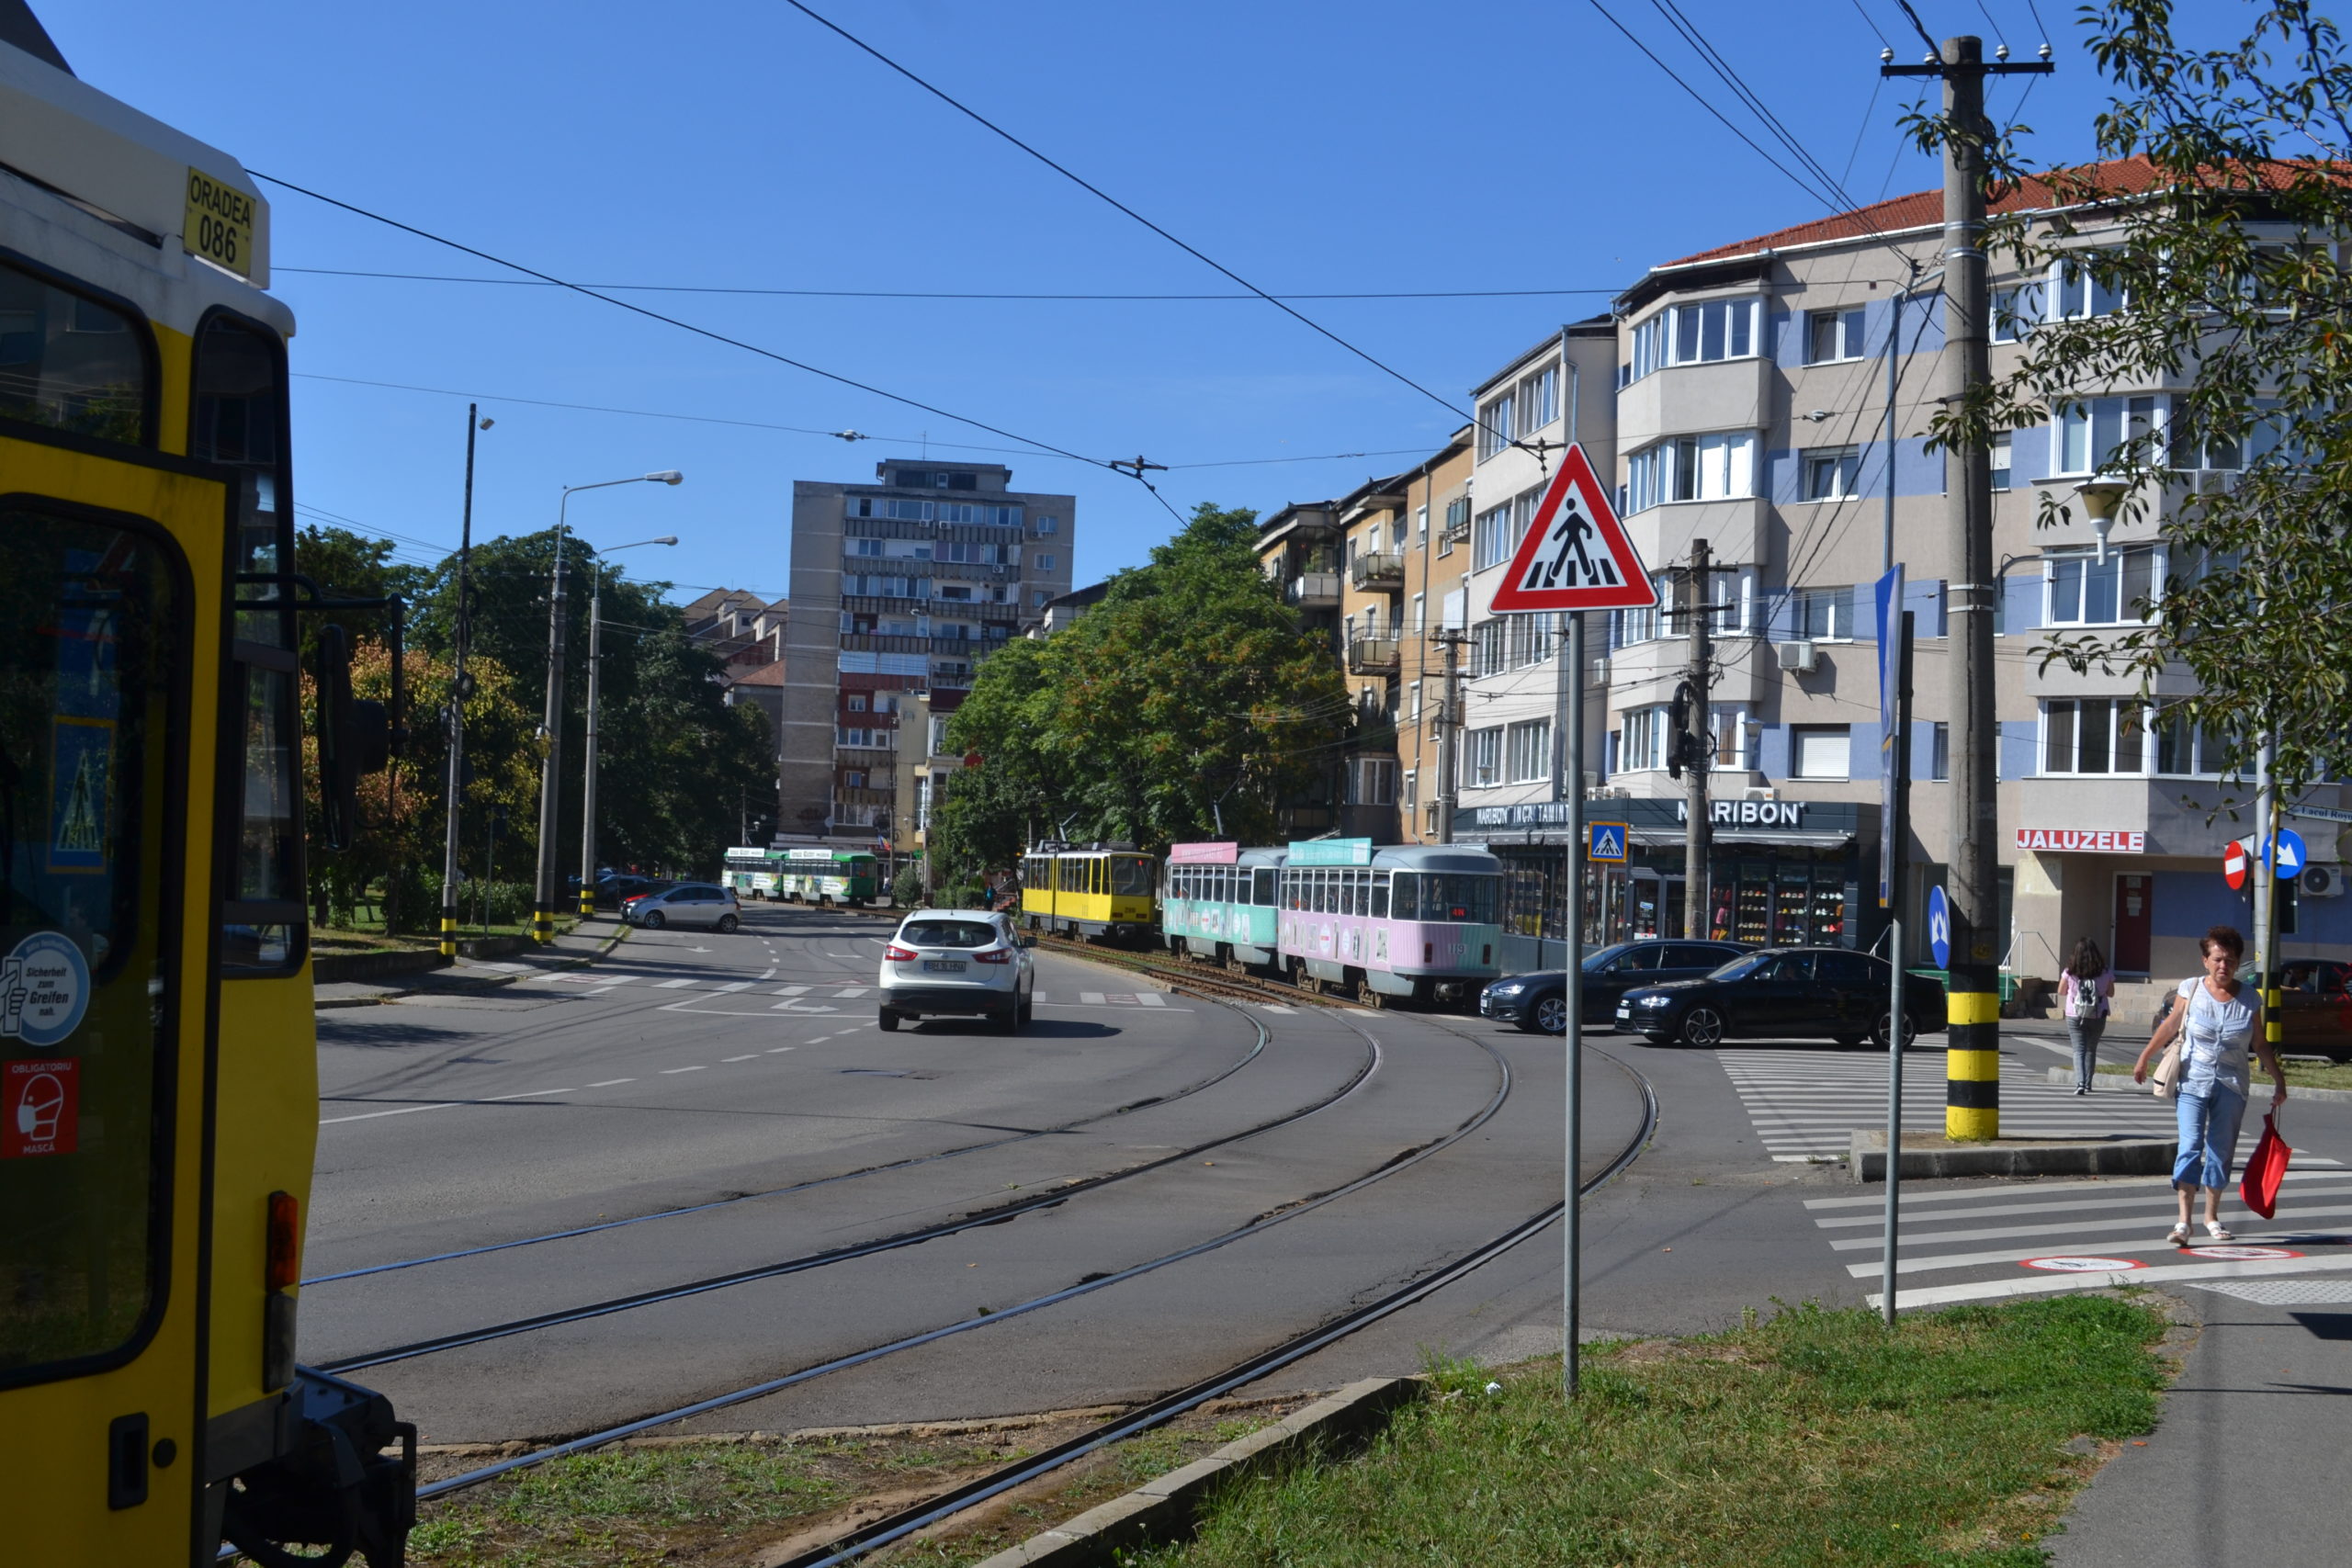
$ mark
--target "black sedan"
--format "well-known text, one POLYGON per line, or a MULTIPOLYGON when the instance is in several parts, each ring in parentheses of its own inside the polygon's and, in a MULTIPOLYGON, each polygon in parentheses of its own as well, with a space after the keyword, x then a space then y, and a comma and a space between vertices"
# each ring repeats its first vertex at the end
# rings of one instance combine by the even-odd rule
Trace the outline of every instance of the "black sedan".
MULTIPOLYGON (((1610 945, 1587 955, 1582 962, 1582 1013, 1586 1025, 1607 1025, 1615 1017, 1618 999, 1630 987, 1703 976, 1752 950, 1729 942, 1645 940, 1610 945)), ((1565 971, 1537 971, 1493 981, 1480 993, 1479 1010, 1483 1017, 1514 1023, 1524 1031, 1560 1034, 1566 1024, 1565 971)))
MULTIPOLYGON (((1887 1044, 1892 968, 1883 959, 1844 948, 1781 948, 1756 951, 1703 977, 1630 989, 1620 999, 1614 1018, 1619 1028, 1640 1033, 1652 1044, 1678 1043, 1710 1048, 1735 1038, 1829 1038, 1848 1046, 1870 1039, 1883 1048, 1887 1044)), ((1940 1032, 1946 1023, 1942 987, 1932 979, 1905 976, 1905 1040, 1921 1032, 1940 1032)))

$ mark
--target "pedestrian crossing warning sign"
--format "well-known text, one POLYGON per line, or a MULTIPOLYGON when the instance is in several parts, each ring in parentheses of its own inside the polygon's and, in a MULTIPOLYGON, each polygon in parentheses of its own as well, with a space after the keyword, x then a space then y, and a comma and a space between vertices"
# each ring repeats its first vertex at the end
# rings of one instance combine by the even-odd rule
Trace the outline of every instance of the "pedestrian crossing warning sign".
POLYGON ((1648 607, 1657 603, 1657 590, 1616 516, 1603 487, 1578 444, 1572 444, 1493 595, 1490 610, 1499 614, 1648 607))
POLYGON ((1628 860, 1629 823, 1588 823, 1589 852, 1588 857, 1590 862, 1622 863, 1628 860))

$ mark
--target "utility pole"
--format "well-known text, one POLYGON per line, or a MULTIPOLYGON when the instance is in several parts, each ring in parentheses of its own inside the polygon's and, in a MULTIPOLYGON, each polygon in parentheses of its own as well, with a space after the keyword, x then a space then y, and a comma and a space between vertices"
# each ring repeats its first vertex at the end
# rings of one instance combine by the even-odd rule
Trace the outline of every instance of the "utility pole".
POLYGON ((1712 901, 1709 881, 1713 839, 1708 781, 1713 760, 1712 713, 1710 703, 1712 654, 1707 610, 1711 587, 1710 546, 1704 538, 1693 539, 1687 588, 1689 657, 1687 682, 1690 722, 1671 738, 1671 744, 1683 749, 1686 796, 1683 936, 1690 940, 1704 940, 1710 935, 1707 919, 1712 901))
POLYGON ((1459 651, 1466 634, 1450 626, 1443 626, 1437 638, 1443 650, 1444 666, 1442 699, 1438 716, 1440 779, 1438 842, 1453 842, 1453 817, 1458 796, 1458 734, 1460 727, 1459 651))
POLYGON ((457 581, 457 606, 453 634, 453 678, 446 718, 448 746, 444 874, 440 916, 440 956, 455 960, 458 943, 460 821, 463 788, 463 705, 469 684, 465 665, 469 636, 469 580, 471 512, 477 430, 489 423, 479 419, 477 404, 469 404, 460 546, 457 581))
POLYGON ((555 558, 551 587, 547 682, 542 728, 543 761, 533 921, 533 940, 542 946, 552 942, 556 896, 556 841, 559 819, 562 707, 564 696, 564 534, 561 520, 554 539, 555 558))
POLYGON ((596 801, 601 645, 601 590, 603 561, 600 556, 592 556, 592 598, 583 748, 583 816, 582 832, 582 880, 578 915, 583 922, 593 917, 596 867, 596 801))
MULTIPOLYGON (((1946 483, 1951 624, 1949 715, 1951 727, 1951 841, 1946 895, 1951 912, 1947 1073, 1947 1135, 1957 1139, 1989 1140, 1999 1136, 1998 921, 1994 610, 1998 583, 1993 568, 1989 444, 1979 438, 1948 447, 1946 483)), ((1989 380, 1989 293, 1983 231, 1985 218, 1986 152, 1994 134, 1983 108, 1986 75, 2050 73, 2050 62, 1986 63, 1980 38, 1962 36, 1945 39, 1920 66, 1883 65, 1882 75, 1935 76, 1942 82, 1944 172, 1943 235, 1945 344, 1939 390, 1943 408, 1957 411, 1989 380)))

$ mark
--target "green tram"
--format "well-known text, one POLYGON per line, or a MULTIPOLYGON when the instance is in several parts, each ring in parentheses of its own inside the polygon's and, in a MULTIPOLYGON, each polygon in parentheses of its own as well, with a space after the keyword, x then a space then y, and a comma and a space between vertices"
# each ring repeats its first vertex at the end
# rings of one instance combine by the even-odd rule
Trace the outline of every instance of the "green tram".
POLYGON ((740 897, 817 904, 873 902, 884 894, 877 857, 870 852, 807 847, 782 849, 740 847, 729 851, 726 858, 726 882, 740 897))

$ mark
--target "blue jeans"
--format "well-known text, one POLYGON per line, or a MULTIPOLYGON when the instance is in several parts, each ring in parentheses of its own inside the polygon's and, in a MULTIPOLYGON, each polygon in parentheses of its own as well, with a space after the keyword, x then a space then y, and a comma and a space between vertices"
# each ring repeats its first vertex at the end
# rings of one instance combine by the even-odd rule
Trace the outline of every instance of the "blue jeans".
POLYGON ((2226 1186, 2246 1101, 2245 1095, 2214 1081, 2200 1088, 2181 1087, 2176 1096, 2178 1150, 2172 1179, 2176 1188, 2197 1186, 2219 1190, 2226 1186))
POLYGON ((2077 1088, 2086 1089, 2093 1087, 2096 1069, 2097 1052, 2106 1020, 2098 1017, 2070 1018, 2066 1021, 2075 1059, 2077 1088))

